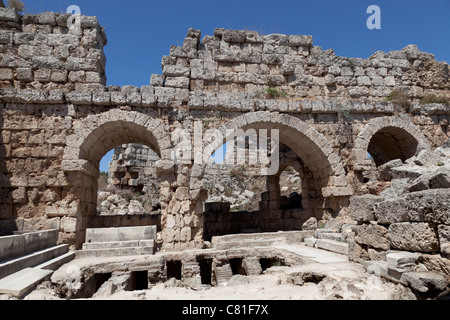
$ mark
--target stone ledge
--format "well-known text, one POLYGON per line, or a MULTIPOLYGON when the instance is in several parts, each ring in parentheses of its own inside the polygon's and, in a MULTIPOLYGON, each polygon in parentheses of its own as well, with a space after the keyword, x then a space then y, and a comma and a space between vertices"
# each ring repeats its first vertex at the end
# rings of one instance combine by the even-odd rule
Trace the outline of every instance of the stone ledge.
MULTIPOLYGON (((175 108, 186 102, 191 110, 199 110, 243 111, 241 112, 261 111, 283 112, 305 114, 342 114, 351 118, 352 114, 394 114, 394 107, 392 103, 382 102, 363 102, 355 100, 351 100, 344 102, 292 99, 285 98, 279 99, 272 99, 238 98, 234 95, 224 94, 213 96, 209 93, 202 93, 190 91, 186 89, 165 87, 157 87, 155 93, 153 87, 145 86, 138 91, 128 92, 124 90, 118 92, 86 91, 74 91, 67 93, 60 90, 43 91, 34 89, 0 89, 0 101, 5 102, 39 104, 57 104, 68 103, 76 105, 109 106, 114 107, 119 106, 175 108)), ((450 106, 443 104, 431 104, 422 106, 416 105, 412 112, 414 114, 424 113, 434 115, 450 115, 450 106)), ((361 164, 361 169, 365 169, 365 164, 361 164)))

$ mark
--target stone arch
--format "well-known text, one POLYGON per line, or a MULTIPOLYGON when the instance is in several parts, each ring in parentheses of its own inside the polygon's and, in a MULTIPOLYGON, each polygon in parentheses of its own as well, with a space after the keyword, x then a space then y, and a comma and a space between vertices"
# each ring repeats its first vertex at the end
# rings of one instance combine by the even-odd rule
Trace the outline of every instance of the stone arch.
POLYGON ((95 156, 95 154, 103 154, 107 152, 109 147, 121 144, 121 140, 131 143, 135 143, 140 142, 148 145, 155 150, 162 160, 170 160, 172 147, 169 134, 164 128, 161 122, 147 115, 133 111, 112 110, 101 114, 88 116, 78 127, 76 127, 73 134, 67 138, 67 145, 64 152, 63 160, 68 161, 85 160, 89 159, 94 160, 100 160, 101 156, 95 156), (94 146, 98 147, 99 149, 92 148, 94 146))
MULTIPOLYGON (((338 155, 333 149, 327 139, 315 129, 304 122, 294 117, 276 112, 261 111, 246 114, 238 117, 232 120, 217 130, 204 140, 203 151, 203 163, 207 163, 210 157, 218 148, 224 144, 232 131, 240 129, 244 130, 251 129, 279 129, 279 134, 280 142, 286 145, 299 156, 302 160, 313 172, 315 178, 321 181, 322 188, 330 190, 324 190, 326 194, 331 196, 332 188, 340 187, 347 190, 347 181, 345 177, 345 170, 338 155)), ((197 176, 200 176, 204 167, 197 171, 197 176)))
POLYGON ((412 123, 411 119, 405 116, 397 117, 382 117, 371 120, 361 131, 357 137, 354 150, 356 169, 361 169, 371 164, 367 158, 367 153, 370 153, 374 158, 376 165, 378 166, 395 159, 400 159, 403 161, 415 155, 420 150, 430 148, 429 142, 417 127, 412 123))
MULTIPOLYGON (((110 150, 119 145, 130 143, 139 143, 149 146, 157 153, 161 160, 170 160, 172 147, 170 136, 161 122, 145 114, 133 111, 113 110, 104 113, 90 116, 76 124, 72 135, 68 136, 61 167, 70 182, 71 194, 78 205, 76 212, 71 213, 77 220, 75 245, 78 249, 84 241, 85 231, 90 226, 96 210, 97 188, 97 182, 99 175, 99 163, 102 157, 110 150)), ((162 180, 174 174, 173 169, 163 173, 162 180)), ((161 198, 161 202, 168 199, 161 198)))
MULTIPOLYGON (((308 201, 312 215, 321 216, 329 209, 335 212, 338 208, 329 206, 335 197, 348 199, 352 191, 348 187, 343 166, 339 157, 325 137, 303 121, 291 116, 274 112, 261 111, 245 114, 232 120, 204 139, 203 152, 203 163, 207 163, 211 155, 221 146, 225 143, 233 130, 241 129, 245 131, 249 129, 278 129, 280 142, 290 148, 300 159, 303 166, 307 167, 310 174, 309 178, 312 182, 309 187, 309 194, 316 194, 315 198, 308 201)), ((197 163, 191 171, 191 190, 200 189, 202 185, 202 177, 205 167, 197 163)), ((204 199, 200 197, 192 200, 200 202, 204 199)), ((201 213, 196 211, 197 216, 201 213)))

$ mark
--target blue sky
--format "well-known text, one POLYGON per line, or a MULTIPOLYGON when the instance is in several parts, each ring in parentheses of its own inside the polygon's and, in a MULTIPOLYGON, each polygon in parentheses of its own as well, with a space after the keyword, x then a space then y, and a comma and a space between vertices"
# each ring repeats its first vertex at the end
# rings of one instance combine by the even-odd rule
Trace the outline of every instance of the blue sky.
MULTIPOLYGON (((326 49, 334 49, 338 56, 367 58, 378 50, 385 51, 398 50, 410 44, 417 44, 420 50, 436 54, 436 60, 450 62, 450 0, 444 0, 314 0, 297 0, 293 1, 281 0, 220 0, 173 0, 169 1, 137 0, 120 1, 116 0, 22 0, 26 6, 26 12, 35 14, 46 11, 65 12, 69 5, 79 5, 82 14, 97 16, 101 25, 106 29, 109 44, 104 48, 107 59, 106 73, 109 85, 149 85, 151 73, 161 74, 161 57, 169 54, 170 45, 181 45, 189 28, 202 29, 202 35, 212 35, 215 28, 245 29, 258 31, 263 34, 279 33, 286 34, 304 34, 313 36, 314 44, 326 49), (365 12, 370 5, 378 5, 381 10, 381 30, 369 30, 366 26, 366 22, 370 15, 365 12)), ((102 170, 107 171, 106 160, 102 164, 102 170)))

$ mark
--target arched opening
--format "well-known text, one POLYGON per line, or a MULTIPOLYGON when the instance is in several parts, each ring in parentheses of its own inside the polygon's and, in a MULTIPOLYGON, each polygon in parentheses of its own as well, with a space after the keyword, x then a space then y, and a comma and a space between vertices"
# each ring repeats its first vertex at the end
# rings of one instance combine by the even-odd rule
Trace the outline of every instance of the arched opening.
POLYGON ((382 165, 392 160, 399 159, 404 161, 410 158, 416 154, 417 148, 419 143, 412 135, 402 128, 392 127, 385 127, 375 133, 372 137, 368 146, 368 152, 372 157, 377 167, 378 166, 382 165))
POLYGON ((400 116, 391 117, 381 117, 373 119, 360 131, 355 141, 354 150, 355 164, 354 168, 358 172, 363 172, 370 171, 392 160, 399 159, 404 161, 412 157, 420 150, 430 148, 430 143, 421 132, 418 127, 413 124, 412 119, 408 116, 400 116))
POLYGON ((159 194, 160 183, 156 171, 156 162, 161 159, 152 149, 144 145, 138 144, 123 144, 114 148, 104 156, 100 162, 100 176, 98 181, 97 202, 97 211, 92 227, 97 228, 120 227, 156 225, 159 232, 161 229, 161 206, 159 194))
MULTIPOLYGON (((334 156, 333 152, 326 139, 306 124, 292 117, 285 117, 279 122, 274 121, 273 113, 253 113, 251 120, 247 119, 246 124, 239 129, 246 137, 250 133, 256 132, 260 134, 275 131, 278 138, 278 147, 277 151, 278 162, 276 170, 256 178, 262 178, 258 185, 263 187, 258 191, 262 191, 258 206, 252 205, 251 210, 239 211, 231 210, 231 204, 223 201, 205 204, 204 221, 204 239, 209 240, 212 236, 237 233, 258 232, 268 232, 301 230, 303 223, 313 216, 320 219, 327 214, 337 214, 339 210, 339 201, 328 201, 329 197, 334 198, 333 194, 325 192, 331 187, 346 187, 345 178, 339 182, 337 174, 342 177, 344 172, 340 165, 338 158, 334 156), (298 190, 297 194, 282 195, 280 182, 294 172, 297 176, 298 190)), ((217 139, 218 135, 214 136, 216 143, 209 150, 208 154, 212 154, 220 144, 226 141, 231 142, 236 132, 222 131, 228 133, 217 139)), ((248 164, 235 167, 236 175, 242 177, 246 182, 253 178, 249 173, 252 169, 252 165, 248 164)), ((256 139, 246 138, 246 151, 240 154, 247 156, 256 150, 251 148, 251 143, 259 140, 259 135, 256 139)), ((272 161, 275 148, 269 151, 272 161)), ((339 196, 346 197, 348 193, 342 192, 339 196)), ((238 191, 236 196, 242 196, 242 192, 238 191)), ((227 127, 233 127, 232 123, 227 127)), ((289 187, 285 191, 291 191, 289 187)))
MULTIPOLYGON (((156 224, 151 218, 142 219, 135 223, 136 217, 133 218, 129 215, 109 217, 106 220, 98 215, 98 183, 100 176, 100 162, 106 154, 117 147, 130 144, 137 144, 144 145, 155 152, 160 159, 167 159, 170 155, 171 144, 170 139, 160 122, 140 113, 120 111, 116 111, 88 117, 76 128, 73 135, 68 137, 63 159, 61 166, 64 172, 68 183, 66 189, 68 196, 63 203, 54 203, 56 207, 63 205, 71 209, 71 221, 75 221, 75 227, 69 231, 62 228, 63 236, 67 239, 67 243, 74 244, 78 250, 85 241, 86 229, 91 228, 132 226, 136 224, 140 226, 156 224), (164 149, 159 148, 164 145, 164 149)), ((126 180, 133 185, 136 181, 132 177, 126 180)))

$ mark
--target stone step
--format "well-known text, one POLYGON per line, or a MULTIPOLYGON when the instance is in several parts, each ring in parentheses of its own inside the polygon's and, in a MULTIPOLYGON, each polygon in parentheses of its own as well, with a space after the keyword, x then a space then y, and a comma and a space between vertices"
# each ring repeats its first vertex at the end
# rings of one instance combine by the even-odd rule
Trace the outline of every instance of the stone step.
POLYGON ((316 244, 317 248, 323 249, 334 252, 343 254, 348 255, 349 250, 348 245, 347 243, 335 241, 334 240, 322 239, 317 239, 317 240, 316 244))
POLYGON ((147 255, 154 254, 154 246, 144 246, 142 247, 124 247, 116 248, 96 249, 82 250, 76 251, 76 258, 99 257, 113 257, 124 256, 143 255, 147 255))
POLYGON ((338 233, 339 231, 340 230, 332 229, 318 229, 314 231, 314 236, 315 238, 319 238, 319 235, 323 233, 338 233))
POLYGON ((99 242, 113 242, 122 241, 145 240, 152 240, 156 239, 157 231, 157 227, 154 225, 151 226, 137 227, 104 228, 86 229, 86 243, 99 242))
POLYGON ((56 246, 57 244, 59 234, 59 230, 46 230, 42 231, 18 232, 13 235, 0 237, 0 262, 22 257, 29 254, 56 246))
POLYGON ((243 266, 248 276, 255 275, 259 275, 262 273, 262 269, 259 259, 248 259, 248 258, 243 260, 243 266))
POLYGON ((35 268, 55 271, 61 267, 63 265, 69 262, 75 258, 75 252, 69 252, 65 254, 64 254, 46 262, 35 267, 35 268))
POLYGON ((318 239, 325 239, 332 240, 340 242, 344 241, 344 238, 342 234, 340 233, 330 233, 324 232, 322 233, 318 233, 318 239))
POLYGON ((19 271, 23 269, 36 266, 60 256, 67 253, 69 250, 69 246, 65 244, 56 246, 50 248, 35 252, 31 254, 7 261, 0 264, 0 279, 6 277, 19 271))
POLYGON ((6 294, 11 295, 18 298, 21 298, 25 295, 31 291, 40 283, 45 280, 49 280, 54 271, 50 270, 47 270, 35 268, 26 268, 22 270, 12 274, 0 280, 0 294, 6 294))
POLYGON ((231 267, 229 264, 225 264, 225 265, 218 267, 215 268, 215 272, 217 284, 220 285, 225 285, 229 282, 233 275, 231 267))
POLYGON ((105 249, 119 248, 134 247, 154 247, 154 240, 132 240, 128 241, 122 241, 102 242, 98 242, 84 243, 82 247, 83 250, 105 249))
POLYGON ((306 238, 304 241, 306 245, 306 246, 311 247, 316 247, 316 244, 318 239, 317 239, 313 237, 309 238, 306 238))
POLYGON ((211 241, 213 248, 220 250, 241 247, 260 247, 277 245, 288 244, 300 244, 305 238, 313 236, 314 231, 286 231, 286 232, 247 234, 235 234, 213 237, 211 241))

